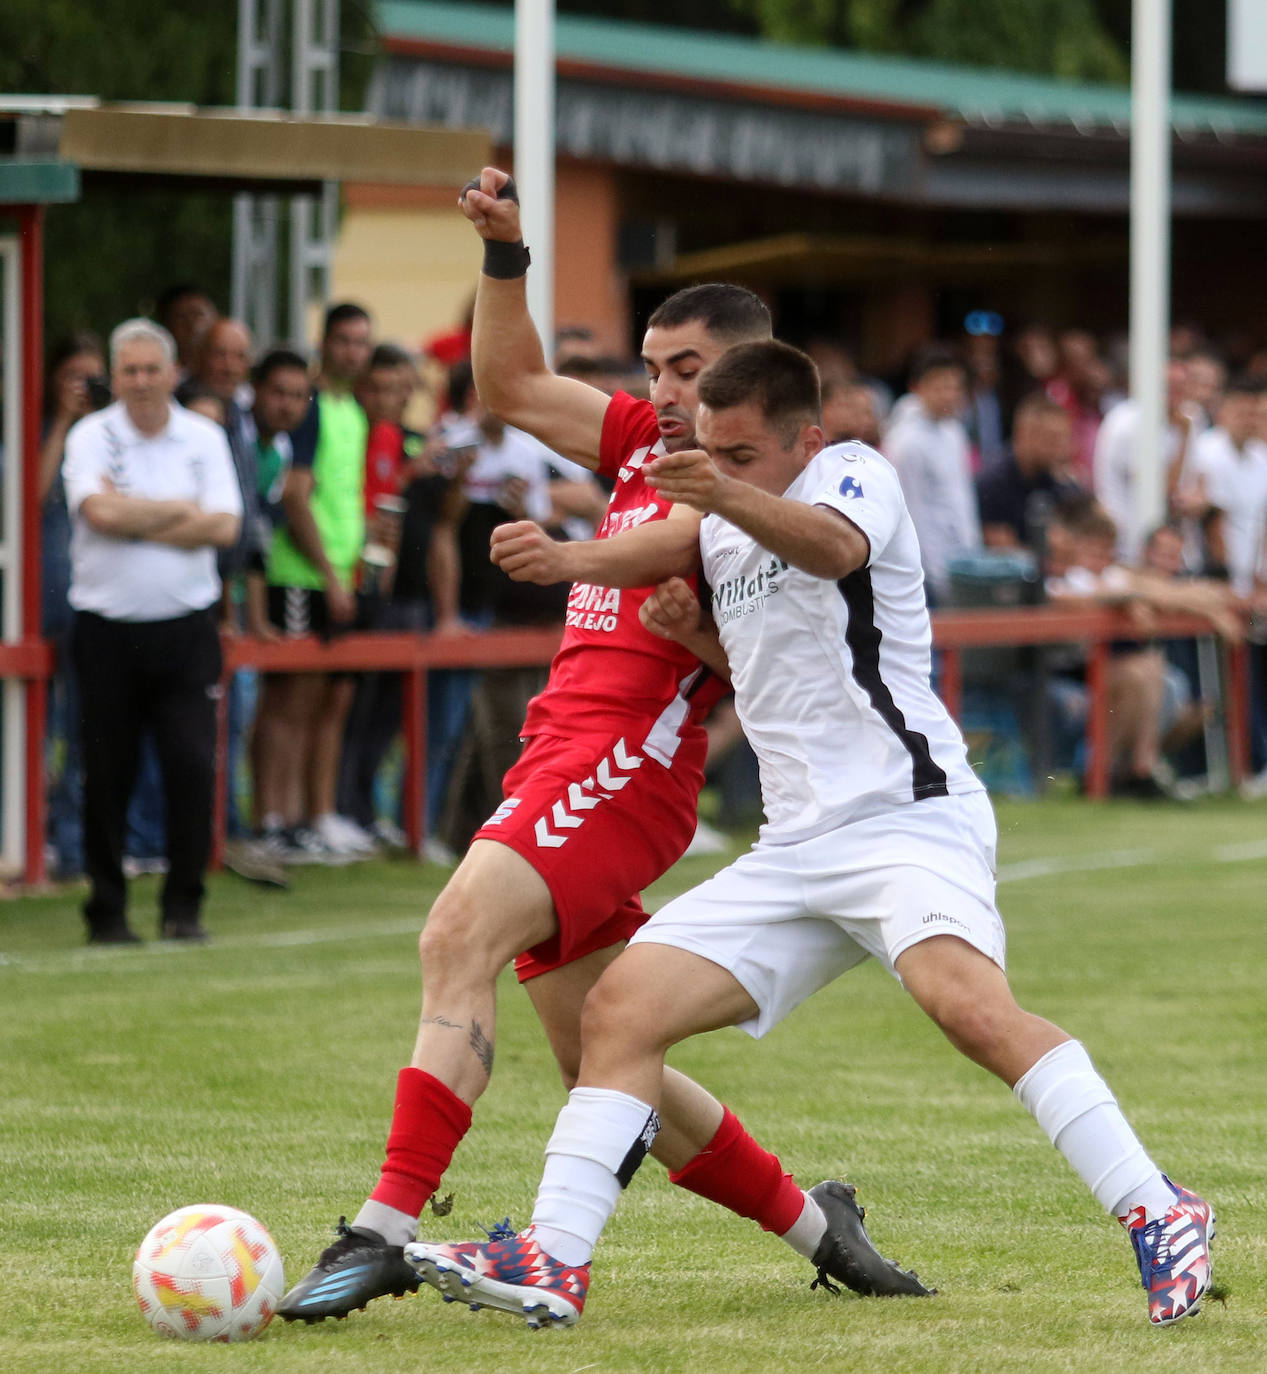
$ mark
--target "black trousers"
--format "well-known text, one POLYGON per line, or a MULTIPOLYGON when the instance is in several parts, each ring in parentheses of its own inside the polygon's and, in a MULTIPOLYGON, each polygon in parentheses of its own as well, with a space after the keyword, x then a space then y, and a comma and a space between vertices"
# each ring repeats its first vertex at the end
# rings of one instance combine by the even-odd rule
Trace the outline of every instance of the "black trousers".
POLYGON ((214 607, 174 619, 145 622, 115 621, 90 612, 78 612, 71 641, 80 690, 84 781, 83 796, 85 869, 92 887, 84 911, 90 930, 114 930, 125 921, 127 893, 122 867, 128 802, 135 782, 141 734, 148 726, 157 748, 165 795, 168 871, 160 899, 162 917, 197 917, 204 895, 204 877, 211 847, 217 700, 222 663, 214 607))

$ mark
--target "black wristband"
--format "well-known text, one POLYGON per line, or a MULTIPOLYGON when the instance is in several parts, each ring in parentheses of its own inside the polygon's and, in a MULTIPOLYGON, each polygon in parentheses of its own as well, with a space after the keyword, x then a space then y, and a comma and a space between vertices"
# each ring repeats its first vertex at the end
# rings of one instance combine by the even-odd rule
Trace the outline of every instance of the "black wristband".
POLYGON ((508 280, 524 276, 530 263, 530 254, 522 239, 512 243, 496 240, 484 240, 483 274, 492 278, 508 280))

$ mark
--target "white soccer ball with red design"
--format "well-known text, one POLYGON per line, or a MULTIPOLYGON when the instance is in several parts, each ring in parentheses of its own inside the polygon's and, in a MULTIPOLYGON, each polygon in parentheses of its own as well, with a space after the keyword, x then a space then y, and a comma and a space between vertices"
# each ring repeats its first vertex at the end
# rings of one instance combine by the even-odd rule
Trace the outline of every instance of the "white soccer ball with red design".
POLYGON ((245 1341, 257 1336, 272 1318, 285 1287, 281 1255, 267 1230, 251 1215, 231 1207, 201 1204, 175 1210, 156 1224, 142 1241, 133 1264, 133 1286, 143 1315, 156 1332, 166 1337, 195 1341, 245 1341))

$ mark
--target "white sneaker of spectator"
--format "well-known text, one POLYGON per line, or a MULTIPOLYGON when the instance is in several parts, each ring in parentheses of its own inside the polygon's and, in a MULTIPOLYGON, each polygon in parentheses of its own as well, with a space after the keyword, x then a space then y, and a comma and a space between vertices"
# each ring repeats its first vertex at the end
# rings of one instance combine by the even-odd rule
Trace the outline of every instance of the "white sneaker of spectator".
POLYGON ((376 852, 377 846, 373 839, 354 822, 334 812, 327 812, 315 818, 312 824, 313 831, 332 853, 339 855, 368 856, 376 852))
POLYGON ((163 856, 138 857, 130 855, 125 855, 122 861, 122 868, 125 878, 132 879, 148 875, 165 875, 168 871, 168 860, 163 856))
POLYGON ((408 848, 408 837, 402 828, 389 819, 385 818, 380 818, 375 821, 371 832, 379 844, 389 849, 403 850, 408 848))
POLYGON ((373 832, 342 813, 336 813, 334 819, 341 831, 346 835, 348 845, 365 854, 374 855, 379 853, 381 846, 380 840, 373 832))
POLYGON ((288 851, 284 862, 291 864, 319 864, 337 866, 355 861, 356 856, 334 852, 312 827, 300 825, 290 829, 288 836, 288 851))
POLYGON ((447 868, 455 868, 457 861, 457 856, 453 850, 436 835, 430 835, 423 841, 422 852, 423 858, 428 862, 447 868))
POLYGON ((1264 770, 1246 779, 1239 788, 1239 796, 1246 801, 1259 800, 1267 796, 1267 769, 1264 770))

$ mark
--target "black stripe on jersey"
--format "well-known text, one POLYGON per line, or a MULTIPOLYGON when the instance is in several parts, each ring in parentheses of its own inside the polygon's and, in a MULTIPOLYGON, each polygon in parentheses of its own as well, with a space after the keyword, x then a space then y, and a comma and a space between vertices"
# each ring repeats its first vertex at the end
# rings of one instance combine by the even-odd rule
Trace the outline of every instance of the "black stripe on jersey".
POLYGON ((702 663, 683 693, 685 700, 690 701, 715 674, 707 665, 702 663))
POLYGON ((880 674, 879 655, 882 634, 875 622, 874 596, 869 568, 864 567, 837 581, 837 585, 848 609, 848 621, 844 637, 852 655, 852 670, 855 680, 867 694, 874 708, 898 738, 911 757, 913 765, 913 799, 948 795, 946 774, 933 760, 926 735, 908 728, 905 718, 880 674))

